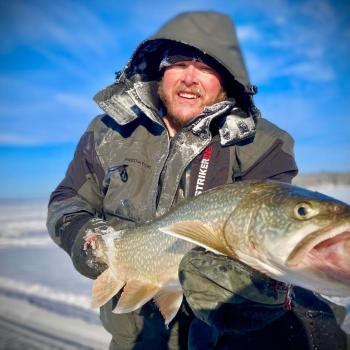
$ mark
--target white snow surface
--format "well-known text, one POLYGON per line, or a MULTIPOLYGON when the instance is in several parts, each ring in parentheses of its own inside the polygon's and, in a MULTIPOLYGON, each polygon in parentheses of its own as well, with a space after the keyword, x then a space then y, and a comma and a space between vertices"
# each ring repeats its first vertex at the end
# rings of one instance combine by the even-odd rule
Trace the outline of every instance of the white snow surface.
POLYGON ((3 201, 0 202, 0 248, 19 246, 17 247, 36 246, 47 246, 53 244, 52 240, 48 237, 46 229, 47 206, 47 202, 43 200, 37 200, 35 201, 11 201, 7 202, 3 201))

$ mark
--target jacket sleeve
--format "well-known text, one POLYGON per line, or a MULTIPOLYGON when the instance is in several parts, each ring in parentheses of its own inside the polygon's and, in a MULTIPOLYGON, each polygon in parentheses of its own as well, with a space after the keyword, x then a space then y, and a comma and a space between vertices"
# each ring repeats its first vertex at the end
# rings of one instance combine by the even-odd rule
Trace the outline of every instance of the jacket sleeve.
POLYGON ((255 179, 270 179, 284 182, 291 183, 293 178, 297 175, 298 171, 294 155, 294 139, 285 131, 280 129, 276 126, 265 119, 261 118, 258 122, 257 127, 256 140, 252 143, 248 145, 238 146, 236 150, 237 161, 240 169, 240 176, 242 180, 255 179))
POLYGON ((100 230, 108 227, 107 223, 103 220, 102 203, 103 198, 102 189, 102 183, 104 175, 104 171, 99 161, 95 148, 94 126, 96 119, 90 126, 80 139, 73 158, 68 168, 64 178, 51 195, 48 208, 47 227, 50 235, 53 240, 70 255, 77 270, 84 275, 95 278, 101 271, 101 265, 93 263, 92 258, 87 256, 82 250, 83 240, 85 233, 89 228, 93 230, 100 230))
POLYGON ((222 332, 233 332, 237 334, 243 334, 261 329, 278 319, 286 312, 284 304, 287 293, 286 285, 270 278, 240 262, 222 255, 217 255, 200 248, 196 248, 185 255, 180 264, 180 271, 179 276, 187 302, 197 318, 222 332))
POLYGON ((297 175, 298 169, 294 158, 292 145, 288 146, 288 150, 285 150, 286 146, 283 140, 277 140, 274 144, 259 161, 255 164, 242 175, 242 179, 246 180, 249 179, 268 179, 290 183, 291 183, 293 178, 297 175))

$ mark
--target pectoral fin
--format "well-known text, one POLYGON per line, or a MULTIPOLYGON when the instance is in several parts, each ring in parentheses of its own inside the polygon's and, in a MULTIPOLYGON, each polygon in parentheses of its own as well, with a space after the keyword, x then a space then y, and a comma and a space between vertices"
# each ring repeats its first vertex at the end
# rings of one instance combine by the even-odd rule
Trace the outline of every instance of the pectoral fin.
POLYGON ((92 299, 91 306, 94 308, 100 307, 110 300, 114 295, 118 293, 121 288, 125 285, 125 282, 117 279, 108 267, 98 278, 97 278, 93 284, 92 291, 92 299))
POLYGON ((155 297, 155 302, 159 309, 165 320, 165 324, 168 325, 173 319, 176 315, 181 305, 183 298, 183 294, 181 288, 176 290, 160 290, 159 292, 155 297))
POLYGON ((230 251, 226 247, 223 241, 218 237, 218 233, 208 224, 202 222, 198 220, 194 220, 192 221, 182 221, 166 227, 159 228, 160 231, 201 246, 215 253, 227 255, 231 255, 230 251))
POLYGON ((146 283, 142 281, 136 280, 129 280, 125 286, 122 293, 117 305, 113 311, 115 313, 126 313, 134 311, 141 307, 155 296, 159 290, 159 286, 150 283, 146 283))

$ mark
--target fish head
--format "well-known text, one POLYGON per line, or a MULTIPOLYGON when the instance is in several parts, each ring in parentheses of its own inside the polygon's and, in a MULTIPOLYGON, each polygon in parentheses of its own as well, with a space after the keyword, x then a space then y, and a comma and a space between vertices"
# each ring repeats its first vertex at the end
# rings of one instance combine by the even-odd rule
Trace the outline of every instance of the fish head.
POLYGON ((233 210, 225 226, 225 240, 235 256, 249 265, 273 278, 327 295, 336 296, 350 296, 350 205, 320 193, 287 184, 272 182, 256 183, 233 210))

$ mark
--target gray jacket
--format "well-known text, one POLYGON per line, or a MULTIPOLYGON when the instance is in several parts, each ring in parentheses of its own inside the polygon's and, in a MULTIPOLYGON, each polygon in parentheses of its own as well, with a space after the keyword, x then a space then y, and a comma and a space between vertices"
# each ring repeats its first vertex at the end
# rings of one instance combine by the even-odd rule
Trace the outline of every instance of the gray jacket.
MULTIPOLYGON (((90 261, 82 249, 82 242, 86 229, 106 227, 112 224, 117 228, 144 222, 162 214, 180 201, 213 187, 226 183, 248 179, 273 179, 290 182, 297 172, 293 151, 293 140, 287 133, 260 116, 252 101, 251 90, 232 22, 227 16, 211 12, 195 12, 181 15, 169 22, 154 36, 142 43, 134 53, 123 71, 119 74, 116 82, 96 95, 95 99, 104 112, 93 120, 81 139, 65 177, 52 194, 50 199, 47 226, 52 239, 70 255, 77 270, 88 277, 95 278, 105 267, 90 261), (171 139, 168 134, 160 114, 162 106, 157 93, 159 78, 159 60, 164 49, 178 43, 188 44, 206 53, 216 60, 222 69, 232 98, 207 109, 171 139), (205 182, 200 176, 201 162, 210 153, 211 161, 206 170, 205 182)), ((191 310, 185 305, 168 329, 164 328, 160 314, 150 303, 134 313, 123 315, 112 314, 113 299, 101 308, 101 318, 104 325, 113 336, 111 347, 116 349, 147 348, 186 348, 189 325, 193 317, 191 310)))

